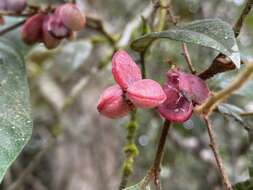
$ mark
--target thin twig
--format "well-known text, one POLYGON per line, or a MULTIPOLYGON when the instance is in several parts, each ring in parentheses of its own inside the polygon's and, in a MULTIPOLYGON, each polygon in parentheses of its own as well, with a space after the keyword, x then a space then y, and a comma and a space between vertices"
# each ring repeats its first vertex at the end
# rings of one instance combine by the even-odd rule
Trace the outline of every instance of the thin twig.
POLYGON ((240 116, 253 116, 253 112, 243 112, 245 113, 240 113, 240 116))
POLYGON ((150 182, 150 181, 154 180, 154 185, 155 183, 156 190, 161 190, 160 179, 160 174, 161 168, 160 168, 163 158, 165 145, 168 134, 170 127, 171 123, 170 122, 166 120, 163 125, 163 127, 159 141, 159 142, 155 157, 154 162, 152 166, 149 170, 147 174, 141 182, 140 189, 141 190, 146 190, 146 188, 150 182))
POLYGON ((142 51, 144 52, 140 52, 140 60, 141 68, 142 78, 145 79, 146 77, 146 72, 145 59, 145 55, 146 51, 142 51))
POLYGON ((136 115, 136 110, 133 110, 131 114, 131 118, 127 126, 127 134, 126 139, 127 137, 127 142, 124 147, 125 156, 126 156, 125 160, 123 164, 122 170, 122 174, 121 181, 119 186, 119 190, 121 190, 125 188, 126 187, 129 180, 129 177, 132 175, 133 171, 133 166, 135 158, 138 154, 138 149, 135 143, 136 134, 138 127, 136 115))
POLYGON ((225 170, 223 161, 219 153, 219 147, 217 142, 216 141, 213 129, 208 117, 205 117, 204 119, 206 123, 207 128, 209 137, 210 139, 210 146, 212 150, 218 167, 220 174, 222 178, 223 183, 226 190, 233 190, 233 188, 228 176, 225 170))
POLYGON ((186 43, 182 43, 183 55, 185 58, 187 64, 192 74, 195 74, 196 72, 196 71, 191 61, 191 60, 188 50, 186 43))
POLYGON ((164 153, 164 150, 167 137, 170 128, 170 124, 172 124, 168 121, 165 121, 163 127, 162 132, 160 137, 158 146, 154 162, 153 166, 151 170, 153 170, 154 174, 154 182, 157 189, 158 190, 162 189, 161 188, 160 181, 160 174, 161 168, 160 168, 164 153))
MULTIPOLYGON (((196 69, 194 67, 191 60, 187 45, 186 43, 182 42, 182 47, 183 53, 182 53, 184 57, 189 69, 192 74, 195 74, 196 73, 196 69)), ((172 23, 176 26, 177 24, 177 20, 173 13, 172 6, 167 6, 167 12, 169 16, 172 23)))
POLYGON ((28 12, 22 13, 12 12, 1 10, 0 11, 0 15, 2 16, 6 16, 21 17, 28 17, 35 14, 37 12, 32 11, 34 12, 28 12))
POLYGON ((246 17, 249 13, 250 12, 253 5, 253 0, 248 0, 246 3, 244 8, 241 14, 235 24, 233 28, 236 38, 238 36, 241 30, 243 24, 246 17))
POLYGON ((243 85, 251 76, 253 72, 253 63, 248 63, 246 66, 246 67, 237 77, 229 86, 222 90, 212 96, 203 104, 195 109, 196 111, 197 112, 204 115, 208 115, 215 109, 217 105, 228 97, 235 91, 243 86, 243 85))
POLYGON ((22 20, 22 21, 15 23, 15 24, 8 27, 0 31, 0 36, 1 36, 19 27, 23 25, 26 21, 27 20, 22 20))
POLYGON ((90 16, 86 16, 87 22, 86 26, 99 32, 105 36, 105 37, 114 49, 115 52, 118 49, 117 45, 117 41, 114 39, 113 35, 108 32, 107 31, 104 26, 104 24, 102 20, 100 18, 92 16, 88 15, 90 16))

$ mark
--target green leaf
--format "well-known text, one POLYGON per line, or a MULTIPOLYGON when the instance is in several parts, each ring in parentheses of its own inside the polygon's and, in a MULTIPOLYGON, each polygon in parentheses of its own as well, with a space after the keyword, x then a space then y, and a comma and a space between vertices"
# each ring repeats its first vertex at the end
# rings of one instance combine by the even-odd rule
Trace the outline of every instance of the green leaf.
POLYGON ((172 29, 160 32, 156 32, 150 33, 139 38, 133 41, 131 45, 131 48, 137 51, 143 51, 150 46, 153 41, 157 39, 165 38, 178 41, 195 44, 214 49, 215 50, 229 57, 233 62, 238 69, 240 66, 240 55, 238 46, 231 26, 227 23, 221 20, 217 19, 206 19, 204 20, 200 20, 189 23, 186 25, 172 29))
POLYGON ((5 41, 0 40, 0 180, 1 182, 6 171, 11 164, 17 157, 25 145, 28 141, 31 135, 32 131, 32 126, 31 111, 29 99, 29 90, 28 86, 26 73, 25 64, 20 53, 17 52, 17 50, 13 49, 11 45, 5 41))
POLYGON ((234 185, 234 190, 252 190, 253 188, 253 184, 251 180, 246 180, 246 181, 238 183, 234 185))
POLYGON ((233 118, 235 121, 239 123, 243 126, 247 128, 250 128, 245 120, 242 118, 240 114, 246 111, 244 111, 244 110, 234 105, 226 103, 222 103, 218 105, 218 111, 223 114, 233 118))

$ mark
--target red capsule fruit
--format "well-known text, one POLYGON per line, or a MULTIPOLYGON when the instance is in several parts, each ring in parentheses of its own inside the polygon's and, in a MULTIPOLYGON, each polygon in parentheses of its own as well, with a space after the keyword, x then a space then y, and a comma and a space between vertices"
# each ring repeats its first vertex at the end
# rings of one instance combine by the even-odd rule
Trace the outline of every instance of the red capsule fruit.
POLYGON ((76 31, 78 31, 85 27, 86 19, 85 17, 76 5, 71 3, 67 3, 65 4, 60 6, 56 9, 55 13, 57 16, 65 26, 71 30, 76 31))
POLYGON ((49 33, 48 28, 48 22, 50 17, 49 15, 44 19, 43 26, 43 41, 45 45, 48 49, 50 49, 54 48, 58 46, 60 42, 60 39, 58 39, 51 35, 53 34, 49 33))
POLYGON ((29 18, 24 25, 22 29, 22 37, 23 41, 29 45, 31 45, 37 42, 41 42, 43 39, 43 30, 42 28, 44 19, 46 16, 46 14, 40 13, 37 14, 29 18))
POLYGON ((135 82, 142 79, 141 73, 140 69, 130 56, 129 57, 128 53, 122 50, 118 50, 114 55, 112 59, 112 73, 116 82, 125 90, 131 85, 135 82))
POLYGON ((166 96, 160 84, 153 80, 147 79, 143 79, 145 80, 140 80, 132 84, 127 90, 126 94, 128 98, 136 107, 143 108, 152 108, 156 107, 162 103, 166 100, 166 96))
POLYGON ((104 91, 100 97, 99 102, 97 108, 100 113, 105 116, 111 118, 117 118, 122 117, 128 114, 131 109, 130 107, 124 99, 123 96, 123 92, 120 86, 119 85, 115 85, 108 88, 104 91))
POLYGON ((54 14, 50 14, 46 23, 44 27, 46 31, 47 30, 53 37, 60 39, 64 38, 69 36, 70 32, 70 30, 63 24, 61 20, 58 16, 54 14))
POLYGON ((162 116, 167 120, 174 122, 182 123, 188 120, 191 116, 193 111, 193 107, 192 102, 182 95, 175 87, 168 85, 167 85, 163 88, 167 98, 164 103, 159 106, 158 109, 161 115, 162 116))
POLYGON ((209 89, 205 82, 197 76, 191 74, 185 73, 179 70, 175 69, 173 70, 172 70, 167 73, 168 83, 172 84, 177 86, 179 90, 192 100, 195 104, 200 104, 202 103, 209 97, 210 93, 209 89))

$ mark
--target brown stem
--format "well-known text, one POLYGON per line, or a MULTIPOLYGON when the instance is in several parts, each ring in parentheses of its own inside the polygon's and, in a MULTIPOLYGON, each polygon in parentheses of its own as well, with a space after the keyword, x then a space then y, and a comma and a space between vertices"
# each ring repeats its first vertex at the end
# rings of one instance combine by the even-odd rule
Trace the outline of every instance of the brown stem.
POLYGON ((186 43, 182 43, 183 55, 185 58, 187 64, 192 74, 195 74, 196 72, 196 71, 191 61, 190 55, 188 51, 188 49, 186 43))
POLYGON ((27 20, 23 20, 19 22, 4 29, 0 31, 0 36, 1 36, 19 27, 23 25, 26 21, 27 20))
POLYGON ((195 111, 206 116, 207 115, 208 115, 215 109, 218 104, 230 96, 233 92, 237 90, 243 86, 247 80, 249 80, 253 73, 253 63, 247 63, 246 66, 246 68, 240 73, 238 75, 230 85, 222 90, 218 92, 209 98, 208 97, 207 101, 198 107, 196 107, 195 111))
POLYGON ((235 24, 233 28, 236 38, 238 36, 241 30, 243 24, 246 17, 249 13, 253 5, 253 0, 248 0, 246 3, 244 8, 241 14, 235 24))
POLYGON ((153 181, 154 179, 154 185, 155 183, 156 190, 161 190, 160 179, 160 168, 164 153, 164 151, 166 140, 170 128, 171 122, 166 120, 164 123, 160 138, 155 157, 154 162, 147 174, 141 182, 140 190, 146 190, 146 188, 152 179, 153 181))
POLYGON ((12 12, 0 10, 0 15, 2 16, 6 16, 21 17, 28 17, 35 14, 37 12, 33 12, 21 13, 12 12))
POLYGON ((245 113, 241 113, 240 116, 253 116, 253 112, 243 112, 245 113))
POLYGON ((87 22, 86 26, 99 32, 103 35, 105 36, 105 37, 114 49, 115 52, 118 49, 116 43, 116 41, 110 33, 108 33, 104 26, 104 24, 101 19, 91 16, 86 16, 87 22))
MULTIPOLYGON (((196 73, 196 69, 194 67, 192 63, 188 49, 187 44, 183 42, 182 45, 183 55, 188 66, 191 73, 194 74, 196 73)), ((167 12, 170 19, 172 23, 176 26, 177 24, 177 20, 173 13, 172 6, 170 5, 168 6, 167 7, 167 12)))
POLYGON ((222 178, 223 183, 226 190, 233 190, 233 188, 228 176, 225 170, 224 166, 223 161, 220 154, 219 153, 219 147, 217 142, 216 141, 214 133, 212 126, 208 117, 205 117, 204 119, 206 123, 207 128, 209 137, 210 139, 210 146, 213 152, 218 168, 219 171, 222 178))
POLYGON ((160 182, 160 173, 161 169, 160 168, 164 153, 164 150, 167 137, 170 127, 170 122, 166 120, 164 123, 161 135, 159 141, 158 147, 157 149, 155 158, 154 163, 151 170, 153 171, 154 177, 154 182, 156 186, 157 190, 159 190, 161 189, 160 182))

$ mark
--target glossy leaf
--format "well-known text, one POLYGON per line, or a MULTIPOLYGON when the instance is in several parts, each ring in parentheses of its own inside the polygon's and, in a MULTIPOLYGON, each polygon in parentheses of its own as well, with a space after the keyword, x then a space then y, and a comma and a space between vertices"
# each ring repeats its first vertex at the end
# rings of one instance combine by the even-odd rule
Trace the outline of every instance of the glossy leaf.
POLYGON ((29 99, 29 91, 26 74, 25 64, 22 58, 21 54, 17 53, 17 50, 13 49, 10 44, 6 42, 0 41, 0 181, 1 181, 6 171, 11 164, 17 157, 23 148, 30 138, 32 131, 32 126, 31 111, 29 99))
POLYGON ((241 67, 240 66, 240 56, 239 51, 233 31, 231 26, 227 23, 221 20, 217 19, 207 19, 203 20, 200 20, 189 23, 189 24, 165 31, 159 32, 154 32, 143 36, 139 38, 132 42, 131 48, 137 51, 142 51, 146 49, 154 40, 164 38, 200 45, 206 47, 211 48, 229 57, 233 61, 237 68, 241 67))

